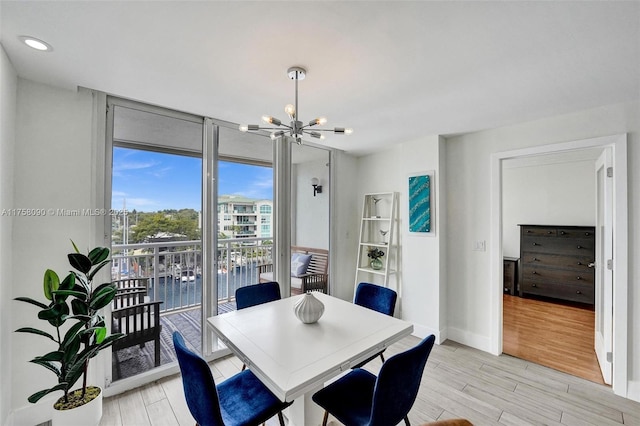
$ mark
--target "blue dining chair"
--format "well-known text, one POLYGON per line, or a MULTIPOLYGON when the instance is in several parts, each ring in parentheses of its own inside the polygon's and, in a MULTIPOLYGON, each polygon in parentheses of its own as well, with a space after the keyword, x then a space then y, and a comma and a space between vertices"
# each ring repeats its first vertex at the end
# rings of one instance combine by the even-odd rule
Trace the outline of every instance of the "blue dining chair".
POLYGON ((244 426, 259 425, 277 414, 281 426, 285 426, 281 411, 292 403, 282 402, 266 388, 262 382, 248 369, 224 381, 216 386, 208 363, 198 355, 187 348, 181 334, 176 331, 173 335, 173 341, 181 372, 185 397, 190 411, 199 426, 244 426))
POLYGON ((265 303, 281 299, 280 288, 278 282, 268 282, 266 283, 256 284, 238 288, 235 293, 236 303, 236 308, 238 310, 265 303))
MULTIPOLYGON (((362 282, 357 287, 354 299, 355 304, 371 309, 393 317, 397 298, 397 294, 394 290, 374 284, 362 282)), ((385 360, 383 354, 384 350, 367 359, 356 366, 355 368, 361 367, 378 356, 379 356, 384 364, 385 360)))
POLYGON ((377 377, 373 374, 361 368, 356 368, 341 378, 312 395, 312 400, 325 409, 323 426, 326 426, 329 414, 333 415, 340 423, 351 426, 382 426, 395 425, 404 419, 406 426, 410 424, 407 416, 416 398, 426 362, 435 342, 435 335, 430 335, 413 348, 391 357, 383 364, 377 377))

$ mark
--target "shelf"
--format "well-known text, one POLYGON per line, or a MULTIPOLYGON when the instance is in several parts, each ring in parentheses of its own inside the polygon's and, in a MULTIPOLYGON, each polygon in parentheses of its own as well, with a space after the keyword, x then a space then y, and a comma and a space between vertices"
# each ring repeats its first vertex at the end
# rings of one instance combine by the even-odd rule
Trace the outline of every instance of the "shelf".
POLYGON ((362 246, 368 246, 385 248, 389 247, 388 243, 372 242, 360 242, 362 243, 358 243, 362 246))
MULTIPOLYGON (((376 270, 370 267, 357 267, 358 271, 372 273, 372 274, 383 275, 387 275, 387 271, 383 270, 385 269, 376 270)), ((388 274, 394 274, 395 272, 396 271, 390 270, 389 269, 388 274)))
POLYGON ((384 286, 389 286, 389 275, 397 273, 398 266, 397 239, 394 235, 397 231, 398 224, 396 220, 398 213, 398 194, 394 192, 365 193, 364 197, 359 234, 358 256, 356 266, 356 273, 355 286, 364 279, 372 283, 384 286), (370 268, 368 252, 374 249, 383 251, 384 257, 380 259, 383 267, 379 269, 370 268), (370 275, 361 277, 357 275, 366 273, 370 275))

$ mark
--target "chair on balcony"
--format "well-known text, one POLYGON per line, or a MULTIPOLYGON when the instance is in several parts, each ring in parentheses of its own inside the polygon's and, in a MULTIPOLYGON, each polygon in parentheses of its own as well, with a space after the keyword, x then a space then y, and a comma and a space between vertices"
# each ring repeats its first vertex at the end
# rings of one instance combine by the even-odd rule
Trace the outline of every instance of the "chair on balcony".
POLYGON ((122 290, 133 291, 137 290, 144 291, 146 296, 149 288, 149 278, 145 277, 146 278, 129 278, 121 279, 113 281, 114 284, 116 284, 117 290, 122 290))
POLYGON ((112 303, 112 332, 123 333, 125 336, 115 341, 113 345, 113 350, 117 361, 117 351, 137 345, 143 348, 146 342, 154 341, 154 363, 156 367, 160 365, 160 334, 161 330, 160 317, 160 305, 163 301, 146 301, 147 292, 136 287, 126 287, 118 289, 112 303))
POLYGON ((259 425, 277 414, 281 426, 284 426, 282 410, 289 406, 291 402, 281 402, 250 370, 246 370, 231 377, 216 386, 210 367, 204 359, 187 348, 180 332, 173 332, 173 341, 181 372, 185 397, 190 411, 199 426, 259 425))
MULTIPOLYGON (((386 315, 393 316, 394 314, 397 297, 397 293, 393 290, 388 288, 369 283, 362 282, 357 287, 354 299, 355 304, 371 309, 386 315)), ((385 360, 383 354, 384 350, 379 353, 358 364, 355 368, 361 367, 378 356, 379 356, 384 364, 385 360)))
POLYGON ((435 342, 435 335, 430 335, 413 348, 389 358, 382 366, 377 377, 373 374, 361 368, 354 369, 346 375, 314 394, 312 400, 325 409, 323 426, 327 424, 328 414, 332 414, 340 423, 347 425, 396 425, 404 419, 406 425, 410 424, 407 416, 415 401, 419 388, 426 362, 435 342))
MULTIPOLYGON (((320 291, 327 294, 328 288, 328 269, 329 255, 328 250, 305 247, 293 246, 291 248, 292 257, 291 280, 291 290, 293 294, 298 294, 305 293, 309 291, 320 291)), ((273 264, 268 264, 258 265, 258 271, 260 283, 270 282, 274 280, 273 269, 273 264)))

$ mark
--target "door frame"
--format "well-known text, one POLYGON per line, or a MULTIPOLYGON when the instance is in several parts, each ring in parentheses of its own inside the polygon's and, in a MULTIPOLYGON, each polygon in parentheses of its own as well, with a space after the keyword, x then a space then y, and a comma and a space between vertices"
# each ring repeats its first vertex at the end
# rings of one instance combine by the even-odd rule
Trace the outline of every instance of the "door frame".
POLYGON ((627 366, 628 350, 628 308, 627 304, 628 290, 628 234, 627 165, 627 134, 614 135, 532 147, 510 151, 500 152, 492 154, 490 160, 491 179, 490 186, 490 286, 492 294, 490 306, 491 314, 490 352, 496 355, 502 354, 503 324, 503 275, 502 254, 503 250, 502 237, 502 161, 509 159, 601 147, 610 147, 612 151, 612 162, 614 171, 613 184, 613 223, 614 241, 613 276, 614 281, 613 296, 613 364, 612 387, 615 394, 627 397, 628 387, 628 370, 627 366))

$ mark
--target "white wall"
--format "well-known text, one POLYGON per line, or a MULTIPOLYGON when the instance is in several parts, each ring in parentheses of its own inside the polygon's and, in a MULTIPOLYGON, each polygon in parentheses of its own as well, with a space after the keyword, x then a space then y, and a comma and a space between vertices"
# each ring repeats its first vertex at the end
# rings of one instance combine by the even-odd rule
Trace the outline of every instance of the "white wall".
MULTIPOLYGON (((400 298, 399 313, 403 319, 413 322, 415 326, 414 334, 423 337, 429 334, 435 334, 438 343, 446 338, 444 334, 446 315, 446 277, 444 244, 446 239, 442 206, 445 206, 445 177, 442 172, 445 150, 444 142, 438 136, 431 136, 397 145, 389 150, 360 158, 358 162, 358 197, 360 209, 364 193, 394 191, 399 193, 399 252, 400 262, 399 275, 390 278, 390 287, 397 290, 400 298), (417 172, 433 172, 434 180, 432 188, 434 200, 432 213, 435 229, 433 235, 423 236, 409 233, 407 221, 408 185, 408 176, 417 172)), ((354 214, 360 217, 361 212, 357 210, 354 214)), ((354 252, 358 249, 354 246, 354 252)))
MULTIPOLYGON (((0 343, 0 383, 0 424, 8 424, 7 420, 11 407, 12 359, 11 346, 3 343, 10 341, 13 328, 12 316, 12 303, 13 263, 12 252, 13 220, 11 216, 3 214, 0 217, 0 275, 1 279, 0 284, 0 343)), ((15 208, 13 184, 15 135, 17 75, 5 52, 4 47, 0 45, 0 108, 0 210, 15 208)))
MULTIPOLYGON (((57 209, 82 209, 101 207, 95 205, 95 177, 102 166, 95 163, 93 98, 89 91, 76 92, 59 89, 18 78, 14 180, 15 184, 14 206, 22 208, 46 209, 47 216, 14 218, 13 229, 15 237, 12 242, 14 271, 20 271, 18 281, 3 280, 3 285, 11 285, 11 297, 26 296, 42 300, 42 276, 47 267, 64 274, 69 269, 66 254, 72 251, 71 238, 81 250, 93 247, 97 244, 93 219, 89 217, 70 217, 55 213, 57 209)), ((27 362, 35 356, 43 354, 55 346, 41 337, 20 333, 13 333, 10 339, 12 352, 11 370, 21 372, 11 377, 11 392, 15 424, 35 424, 50 419, 51 399, 43 400, 34 406, 26 400, 30 394, 55 384, 55 376, 44 368, 27 362)), ((37 308, 13 300, 10 306, 14 328, 26 326, 43 327, 47 325, 37 319, 37 308)))
POLYGON ((292 233, 292 245, 315 248, 329 249, 329 202, 330 198, 329 185, 329 152, 322 150, 322 160, 299 163, 292 167, 292 173, 297 184, 292 188, 295 192, 292 197, 295 213, 295 228, 292 233), (318 178, 323 188, 323 192, 314 197, 311 182, 312 177, 318 178))
POLYGON ((595 226, 595 161, 586 160, 547 164, 527 165, 510 167, 507 159, 503 167, 503 256, 519 257, 520 243, 520 224, 562 225, 581 226, 595 226))
POLYGON ((330 230, 331 234, 330 245, 330 291, 332 295, 348 301, 353 300, 353 288, 356 260, 358 235, 359 215, 358 211, 361 207, 362 201, 356 187, 357 175, 357 159, 341 151, 333 150, 331 156, 331 203, 330 230))
MULTIPOLYGON (((629 259, 637 259, 640 254, 640 185, 640 105, 636 102, 611 106, 450 138, 447 143, 447 157, 446 164, 448 200, 447 209, 449 237, 447 255, 449 326, 458 341, 488 351, 492 324, 489 310, 491 293, 489 251, 481 252, 471 251, 473 240, 489 240, 490 218, 490 202, 487 189, 490 178, 490 157, 493 153, 540 145, 618 134, 628 132, 629 208, 629 259)), ((640 401, 640 269, 633 260, 629 265, 629 354, 629 397, 640 401)))

